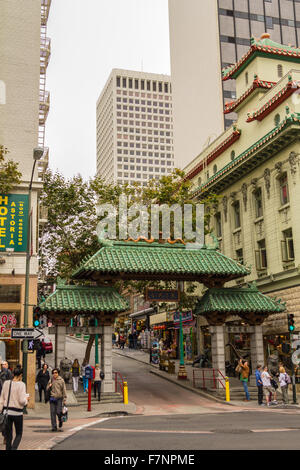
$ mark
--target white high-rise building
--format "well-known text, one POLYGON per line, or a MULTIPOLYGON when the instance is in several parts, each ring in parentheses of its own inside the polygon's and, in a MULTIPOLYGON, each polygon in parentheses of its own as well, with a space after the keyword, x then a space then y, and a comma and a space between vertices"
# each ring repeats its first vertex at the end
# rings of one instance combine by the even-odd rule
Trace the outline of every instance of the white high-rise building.
POLYGON ((155 74, 118 69, 113 69, 105 86, 97 102, 97 176, 102 177, 107 183, 129 183, 138 182, 145 185, 149 179, 158 179, 172 171, 174 167, 172 96, 170 77, 166 75, 155 74))

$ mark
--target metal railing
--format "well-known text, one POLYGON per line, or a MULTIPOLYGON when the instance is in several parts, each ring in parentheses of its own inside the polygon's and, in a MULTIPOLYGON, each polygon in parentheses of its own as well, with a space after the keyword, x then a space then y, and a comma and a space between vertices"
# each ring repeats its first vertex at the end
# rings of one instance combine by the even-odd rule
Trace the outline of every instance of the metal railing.
POLYGON ((124 379, 122 375, 118 372, 117 371, 113 371, 113 373, 115 376, 115 392, 116 394, 119 390, 123 397, 123 402, 124 400, 124 379))
POLYGON ((222 388, 225 390, 225 386, 226 380, 225 376, 217 369, 208 368, 206 369, 193 369, 193 388, 209 389, 207 388, 213 389, 217 389, 222 388))

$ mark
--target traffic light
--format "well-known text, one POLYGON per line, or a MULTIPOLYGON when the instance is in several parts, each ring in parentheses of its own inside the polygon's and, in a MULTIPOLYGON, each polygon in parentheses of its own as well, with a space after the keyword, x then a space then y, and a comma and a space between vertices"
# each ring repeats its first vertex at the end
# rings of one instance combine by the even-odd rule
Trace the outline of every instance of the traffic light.
POLYGON ((294 332, 295 328, 294 314, 289 314, 287 315, 288 321, 288 329, 290 333, 294 332))
POLYGON ((33 309, 33 326, 36 327, 40 326, 40 320, 41 312, 39 307, 35 306, 33 309))

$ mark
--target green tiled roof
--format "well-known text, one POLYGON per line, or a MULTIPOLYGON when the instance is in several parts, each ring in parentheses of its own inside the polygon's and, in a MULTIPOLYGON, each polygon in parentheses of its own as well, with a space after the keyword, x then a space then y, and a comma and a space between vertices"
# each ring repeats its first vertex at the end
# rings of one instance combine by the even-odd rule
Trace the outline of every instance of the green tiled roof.
POLYGON ((227 257, 215 249, 207 248, 188 249, 185 245, 179 244, 160 243, 134 242, 113 242, 110 247, 105 245, 94 255, 83 263, 73 274, 73 278, 87 278, 96 273, 106 275, 111 274, 114 278, 121 275, 127 279, 139 279, 141 274, 145 279, 154 275, 168 275, 170 279, 180 279, 184 280, 186 275, 190 280, 192 278, 196 280, 208 276, 218 278, 223 277, 236 278, 250 274, 250 269, 235 261, 227 257))
POLYGON ((196 307, 195 314, 201 315, 213 312, 226 312, 234 314, 243 313, 278 313, 285 310, 285 303, 283 303, 259 292, 256 286, 252 286, 247 288, 215 288, 209 289, 198 303, 196 307))
POLYGON ((70 286, 65 285, 61 286, 58 286, 55 292, 39 305, 42 312, 62 312, 69 313, 78 312, 82 313, 103 312, 122 312, 128 310, 129 307, 127 301, 112 287, 99 287, 77 286, 70 286))

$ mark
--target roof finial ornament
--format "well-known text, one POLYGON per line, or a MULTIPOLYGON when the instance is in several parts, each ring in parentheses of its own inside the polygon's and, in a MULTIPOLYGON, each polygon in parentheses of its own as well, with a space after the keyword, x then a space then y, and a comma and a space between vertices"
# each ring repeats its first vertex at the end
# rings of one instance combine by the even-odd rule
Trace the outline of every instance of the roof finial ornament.
POLYGON ((260 39, 270 39, 271 35, 268 33, 264 33, 262 34, 260 39))
POLYGON ((98 238, 99 243, 103 246, 113 246, 113 241, 108 239, 107 232, 108 234, 107 229, 108 228, 104 228, 99 234, 97 232, 98 238))

